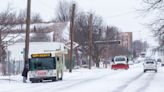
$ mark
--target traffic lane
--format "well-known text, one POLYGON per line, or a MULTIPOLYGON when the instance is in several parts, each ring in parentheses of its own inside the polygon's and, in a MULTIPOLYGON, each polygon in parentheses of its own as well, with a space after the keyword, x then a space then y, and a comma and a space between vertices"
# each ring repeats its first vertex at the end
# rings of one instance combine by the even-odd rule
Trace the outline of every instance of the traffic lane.
POLYGON ((111 92, 116 89, 116 88, 120 86, 120 84, 126 84, 129 80, 130 78, 130 80, 138 75, 140 75, 143 71, 143 69, 141 69, 137 67, 137 68, 134 69, 134 68, 127 70, 117 70, 113 72, 115 72, 119 71, 121 72, 116 74, 110 75, 106 75, 105 77, 98 79, 100 78, 96 79, 92 80, 94 81, 85 81, 84 83, 80 83, 75 85, 72 85, 72 87, 68 87, 67 89, 59 90, 56 91, 61 92, 78 92, 76 91, 81 92, 111 92), (134 73, 136 74, 133 74, 134 73))
POLYGON ((164 86, 163 88, 164 82, 163 83, 164 79, 164 67, 160 67, 159 66, 158 71, 156 75, 149 85, 149 87, 146 87, 148 88, 144 91, 147 92, 164 92, 164 86))
MULTIPOLYGON (((93 88, 86 90, 88 86, 87 87, 84 85, 89 85, 89 87, 93 85, 90 85, 90 83, 94 83, 96 82, 95 81, 104 79, 105 78, 109 76, 113 76, 123 72, 119 71, 111 71, 108 69, 105 70, 109 71, 104 73, 102 72, 96 73, 96 74, 86 78, 71 79, 66 80, 68 79, 63 80, 65 81, 62 81, 66 83, 62 86, 58 87, 54 87, 47 90, 49 92, 53 92, 54 90, 58 92, 78 92, 76 91, 81 92, 81 91, 85 92, 88 92, 90 90, 92 92, 92 90, 93 88)), ((95 83, 97 84, 98 84, 100 83, 95 83)))
MULTIPOLYGON (((22 92, 23 89, 23 92, 37 92, 35 91, 45 92, 45 89, 47 89, 46 92, 54 92, 56 89, 56 91, 60 91, 64 92, 68 90, 66 89, 70 90, 75 87, 76 87, 75 90, 77 89, 78 90, 82 87, 82 88, 86 85, 87 86, 93 86, 97 88, 99 88, 95 86, 98 86, 99 82, 100 82, 101 85, 99 86, 104 86, 102 82, 104 81, 107 82, 108 80, 109 78, 109 81, 114 80, 112 79, 117 80, 117 77, 118 76, 126 75, 130 73, 131 72, 135 72, 137 68, 141 68, 137 66, 134 66, 134 68, 130 68, 129 70, 120 70, 114 71, 109 69, 97 69, 87 70, 89 69, 83 70, 74 70, 74 72, 72 73, 65 73, 65 77, 64 77, 63 81, 54 82, 40 83, 33 83, 35 84, 29 83, 24 84, 22 83, 12 83, 13 87, 11 88, 10 89, 11 85, 8 85, 8 89, 3 90, 2 92, 22 92), (97 85, 89 85, 93 83, 97 85), (21 85, 19 86, 14 86, 16 85, 21 85), (106 78, 107 80, 105 80, 106 78), (79 86, 80 88, 78 88, 79 86)), ((103 90, 103 87, 100 87, 101 90, 103 90)), ((74 90, 70 92, 75 92, 74 90)), ((117 84, 117 82, 116 80, 116 84, 117 84)), ((80 89, 82 90, 84 89, 80 89)), ((91 88, 90 90, 92 90, 91 88)), ((98 92, 100 92, 99 90, 98 92)))
POLYGON ((130 83, 126 84, 129 85, 125 88, 123 89, 125 90, 119 92, 123 92, 145 92, 145 91, 153 79, 155 78, 156 74, 155 72, 146 72, 148 73, 143 73, 143 75, 138 78, 139 79, 134 80, 130 83))
POLYGON ((23 84, 25 83, 12 83, 13 87, 15 85, 19 85, 21 86, 16 86, 11 88, 9 87, 11 86, 7 86, 10 88, 7 89, 3 89, 2 92, 22 92, 23 89, 23 92, 37 92, 37 91, 41 92, 45 92, 45 88, 46 90, 46 92, 54 92, 54 90, 58 90, 59 91, 64 89, 71 88, 73 86, 79 85, 81 84, 85 84, 85 83, 93 81, 97 79, 100 79, 108 75, 113 75, 119 73, 119 71, 111 71, 108 69, 94 69, 90 71, 91 70, 85 69, 87 70, 81 70, 83 71, 78 70, 73 73, 66 73, 66 75, 63 80, 63 81, 52 82, 38 83, 28 83, 30 82, 23 84))
POLYGON ((164 81, 163 76, 164 78, 164 68, 160 67, 158 67, 158 72, 156 73, 153 71, 146 71, 148 72, 144 73, 144 76, 133 82, 122 92, 164 92, 164 88, 160 86, 163 85, 164 85, 164 83, 161 81, 164 81))
MULTIPOLYGON (((95 69, 92 70, 87 73, 84 73, 88 71, 89 70, 85 71, 81 71, 81 72, 77 70, 79 74, 80 72, 82 75, 82 77, 77 77, 81 75, 74 74, 77 72, 69 74, 69 77, 68 79, 66 75, 66 79, 65 77, 63 81, 57 82, 57 85, 55 82, 53 86, 51 85, 49 85, 42 87, 34 89, 31 89, 31 91, 35 92, 40 90, 44 90, 46 88, 47 90, 45 91, 50 92, 56 91, 61 92, 68 92, 70 89, 70 92, 74 92, 80 90, 85 90, 87 87, 86 86, 87 84, 89 88, 91 86, 93 85, 89 85, 93 83, 95 84, 99 84, 99 82, 95 83, 95 80, 96 81, 100 80, 100 81, 105 79, 109 77, 110 75, 110 77, 114 76, 113 77, 122 75, 126 74, 130 74, 127 72, 133 71, 137 70, 133 68, 132 69, 126 70, 121 70, 115 71, 108 69, 97 69, 95 72, 95 69), (82 89, 80 88, 84 88, 84 85, 86 88, 84 89, 82 89), (72 78, 69 78, 71 77, 72 75, 72 78)), ((92 90, 91 88, 90 90, 92 90)), ((111 78, 110 79, 111 81, 111 78)))
POLYGON ((137 73, 135 77, 131 78, 125 82, 125 83, 120 86, 116 88, 114 88, 116 89, 111 92, 123 92, 130 84, 131 86, 131 83, 137 80, 144 75, 143 74, 142 72, 138 74, 137 73))
POLYGON ((74 82, 70 81, 70 83, 68 83, 68 85, 61 87, 56 89, 56 88, 51 89, 51 91, 56 90, 60 92, 76 92, 80 90, 80 92, 86 92, 90 91, 99 92, 112 92, 110 91, 109 90, 109 84, 115 85, 110 89, 114 88, 120 84, 120 82, 124 82, 125 81, 120 81, 121 78, 125 79, 131 77, 129 78, 137 76, 136 75, 131 73, 133 73, 140 74, 143 70, 141 66, 143 65, 133 65, 135 66, 130 66, 132 67, 128 70, 118 70, 104 69, 108 72, 103 72, 104 70, 98 73, 96 72, 97 73, 96 76, 93 76, 88 79, 77 80, 74 82), (125 76, 125 75, 129 75, 130 76, 125 76))

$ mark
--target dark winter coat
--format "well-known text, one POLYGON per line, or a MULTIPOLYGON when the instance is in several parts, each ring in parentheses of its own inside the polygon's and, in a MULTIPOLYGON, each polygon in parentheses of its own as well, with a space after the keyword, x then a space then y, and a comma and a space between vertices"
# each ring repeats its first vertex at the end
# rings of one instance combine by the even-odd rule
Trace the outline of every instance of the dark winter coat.
POLYGON ((26 66, 23 70, 22 75, 23 77, 27 77, 28 73, 28 68, 26 66))

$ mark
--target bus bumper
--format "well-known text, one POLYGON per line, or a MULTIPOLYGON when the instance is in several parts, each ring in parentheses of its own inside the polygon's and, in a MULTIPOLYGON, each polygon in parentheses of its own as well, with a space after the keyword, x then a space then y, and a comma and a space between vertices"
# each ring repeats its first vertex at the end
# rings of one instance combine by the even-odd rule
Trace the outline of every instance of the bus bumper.
POLYGON ((33 83, 38 82, 42 82, 42 80, 49 80, 56 81, 56 77, 46 77, 42 78, 29 78, 29 80, 33 83))

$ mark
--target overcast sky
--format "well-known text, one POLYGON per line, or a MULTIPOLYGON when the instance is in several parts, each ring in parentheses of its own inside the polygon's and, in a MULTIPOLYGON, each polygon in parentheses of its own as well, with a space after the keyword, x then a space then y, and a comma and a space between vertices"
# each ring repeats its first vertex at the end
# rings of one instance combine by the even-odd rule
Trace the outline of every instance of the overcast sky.
MULTIPOLYGON (((102 17, 107 25, 113 25, 118 27, 121 31, 128 32, 133 32, 133 40, 141 39, 144 40, 148 40, 150 44, 152 37, 149 35, 151 35, 143 24, 146 22, 146 19, 140 16, 138 12, 135 10, 141 6, 141 0, 73 0, 77 2, 79 8, 87 12, 91 12, 90 11, 94 12, 102 17)), ((54 16, 55 10, 57 3, 60 0, 31 0, 32 2, 32 12, 37 12, 41 14, 42 18, 46 19, 44 20, 49 20, 53 18, 54 16)), ((12 4, 12 8, 13 6, 15 10, 25 9, 26 7, 27 0, 0 0, 0 11, 1 11, 6 8, 8 4, 12 4)), ((72 0, 65 0, 68 1, 74 1, 72 0)))

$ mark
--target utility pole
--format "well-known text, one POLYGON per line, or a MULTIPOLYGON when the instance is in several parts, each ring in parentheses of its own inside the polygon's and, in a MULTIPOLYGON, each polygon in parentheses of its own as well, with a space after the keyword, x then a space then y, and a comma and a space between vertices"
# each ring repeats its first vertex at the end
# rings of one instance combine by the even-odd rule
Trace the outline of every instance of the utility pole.
MULTIPOLYGON (((24 64, 26 65, 28 61, 29 47, 29 39, 30 27, 30 23, 31 9, 31 0, 27 0, 27 11, 26 24, 26 32, 25 45, 25 53, 24 60, 25 60, 24 64)), ((24 65, 24 67, 25 67, 25 66, 24 65)))
POLYGON ((73 44, 74 30, 74 24, 75 10, 75 3, 74 5, 73 3, 72 7, 71 11, 72 9, 71 13, 70 26, 70 34, 71 44, 70 53, 70 57, 69 70, 70 74, 72 71, 72 56, 73 48, 73 44))
POLYGON ((93 24, 92 26, 93 15, 91 13, 88 21, 89 27, 89 69, 91 69, 91 65, 92 55, 92 36, 93 24))

